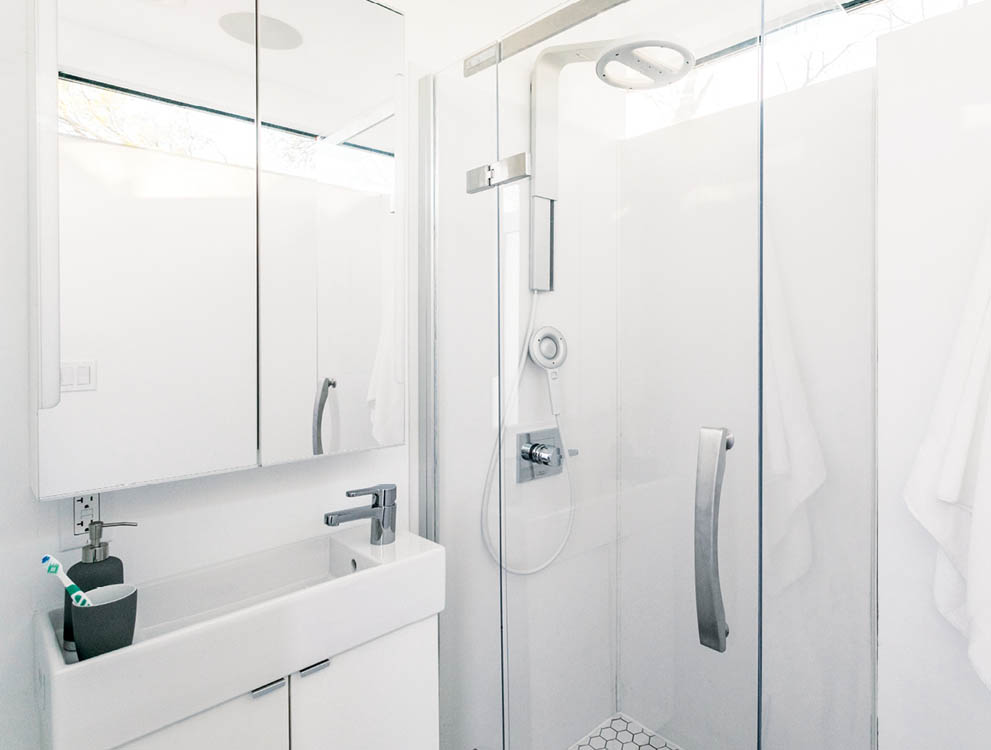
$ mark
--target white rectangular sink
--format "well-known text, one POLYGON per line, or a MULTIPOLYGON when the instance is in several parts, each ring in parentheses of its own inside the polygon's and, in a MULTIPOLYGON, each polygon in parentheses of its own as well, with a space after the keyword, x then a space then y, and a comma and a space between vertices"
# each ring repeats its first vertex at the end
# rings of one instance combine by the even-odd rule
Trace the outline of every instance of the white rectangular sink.
POLYGON ((444 606, 444 552, 442 547, 408 532, 397 532, 395 544, 371 546, 367 524, 360 525, 138 586, 138 616, 134 642, 130 647, 81 662, 61 648, 62 609, 37 614, 35 618, 38 688, 48 747, 92 750, 116 746, 390 632, 438 613, 444 606), (116 720, 105 720, 109 706, 116 720))

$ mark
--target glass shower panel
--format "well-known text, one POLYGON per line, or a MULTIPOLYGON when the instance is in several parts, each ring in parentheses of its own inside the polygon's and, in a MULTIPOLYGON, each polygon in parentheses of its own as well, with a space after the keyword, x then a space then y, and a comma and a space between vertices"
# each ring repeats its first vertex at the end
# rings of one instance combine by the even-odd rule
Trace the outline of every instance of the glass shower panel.
POLYGON ((685 4, 676 15, 652 2, 632 0, 499 63, 499 158, 530 153, 530 179, 502 186, 499 199, 499 324, 502 386, 501 519, 493 506, 487 526, 491 546, 503 554, 507 747, 517 750, 600 746, 612 740, 645 748, 675 744, 688 750, 756 750, 758 705, 759 437, 759 59, 756 48, 737 54, 711 54, 759 33, 760 3, 685 4), (629 51, 680 72, 689 56, 703 63, 670 86, 632 91, 605 83, 631 74, 610 67, 610 60, 629 51), (718 579, 730 633, 726 636, 710 585, 718 579), (722 466, 720 514, 713 516, 712 480, 722 466), (713 519, 718 518, 719 576, 705 550, 716 541, 713 519), (704 621, 706 646, 700 643, 699 613, 704 621))
POLYGON ((434 372, 437 400, 435 412, 436 492, 436 536, 446 548, 448 605, 440 616, 441 747, 445 750, 498 750, 503 748, 500 568, 483 543, 480 522, 485 504, 493 508, 492 530, 498 539, 498 488, 485 481, 494 462, 498 420, 498 309, 497 190, 467 194, 466 172, 497 159, 495 67, 465 78, 460 62, 434 75, 430 96, 421 95, 421 103, 433 125, 433 242, 434 372))
POLYGON ((766 10, 764 47, 763 320, 763 635, 762 746, 768 750, 870 748, 873 731, 874 657, 873 633, 874 461, 875 80, 873 66, 878 8, 850 14, 840 7, 809 7, 800 18, 771 3, 766 10))
POLYGON ((991 4, 955 0, 839 2, 781 23, 768 6, 764 39, 764 555, 763 744, 768 750, 930 746, 985 748, 991 725, 991 696, 981 678, 981 611, 965 603, 979 601, 981 563, 961 551, 987 548, 980 545, 981 427, 987 408, 986 364, 974 326, 988 310, 988 182, 976 164, 988 163, 991 141, 986 72, 991 60, 985 40, 991 27, 991 4), (917 66, 923 56, 953 65, 917 66))

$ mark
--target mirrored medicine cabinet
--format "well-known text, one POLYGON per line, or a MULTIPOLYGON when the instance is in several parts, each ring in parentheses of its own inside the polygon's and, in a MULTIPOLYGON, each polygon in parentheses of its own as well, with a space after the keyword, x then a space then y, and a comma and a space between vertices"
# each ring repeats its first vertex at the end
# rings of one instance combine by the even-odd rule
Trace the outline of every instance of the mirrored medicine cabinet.
POLYGON ((44 500, 400 444, 405 440, 405 273, 400 186, 404 83, 403 16, 381 4, 362 0, 63 1, 37 4, 35 47, 34 235, 36 291, 37 495, 44 500))

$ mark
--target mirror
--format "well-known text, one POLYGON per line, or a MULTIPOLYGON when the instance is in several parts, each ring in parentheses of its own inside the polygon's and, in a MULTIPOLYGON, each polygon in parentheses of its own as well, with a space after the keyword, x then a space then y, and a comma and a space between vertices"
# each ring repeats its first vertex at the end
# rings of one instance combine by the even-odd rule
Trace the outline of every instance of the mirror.
POLYGON ((369 0, 259 0, 260 26, 259 71, 259 110, 262 123, 259 152, 260 314, 260 456, 265 465, 403 443, 405 428, 405 263, 397 197, 403 58, 403 17, 396 12, 369 0))
POLYGON ((56 386, 38 414, 38 495, 50 499, 403 443, 405 432, 405 264, 396 195, 403 44, 403 16, 369 0, 259 0, 257 56, 254 0, 79 0, 59 3, 46 34, 57 41, 41 96, 57 71, 57 172, 37 192, 57 197, 58 235, 54 296, 42 278, 38 317, 54 308, 61 333, 41 325, 42 381, 56 386))
MULTIPOLYGON (((39 495, 49 498, 256 466, 256 353, 255 160, 254 145, 255 65, 253 48, 228 37, 217 28, 216 3, 126 2, 112 0, 82 0, 57 3, 59 268, 61 397, 57 406, 39 412, 39 495)), ((234 0, 250 12, 252 3, 234 0)))

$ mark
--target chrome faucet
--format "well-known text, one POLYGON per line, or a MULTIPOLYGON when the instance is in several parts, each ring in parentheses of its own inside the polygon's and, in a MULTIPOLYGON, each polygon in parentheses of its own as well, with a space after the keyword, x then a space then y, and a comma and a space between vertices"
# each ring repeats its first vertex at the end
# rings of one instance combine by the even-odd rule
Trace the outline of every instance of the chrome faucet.
POLYGON ((372 502, 370 506, 361 506, 344 510, 326 513, 324 519, 326 525, 334 527, 347 522, 369 518, 372 519, 370 542, 374 545, 392 544, 395 540, 396 518, 396 503, 397 489, 395 484, 381 484, 371 487, 347 491, 346 496, 350 498, 372 495, 372 502))

